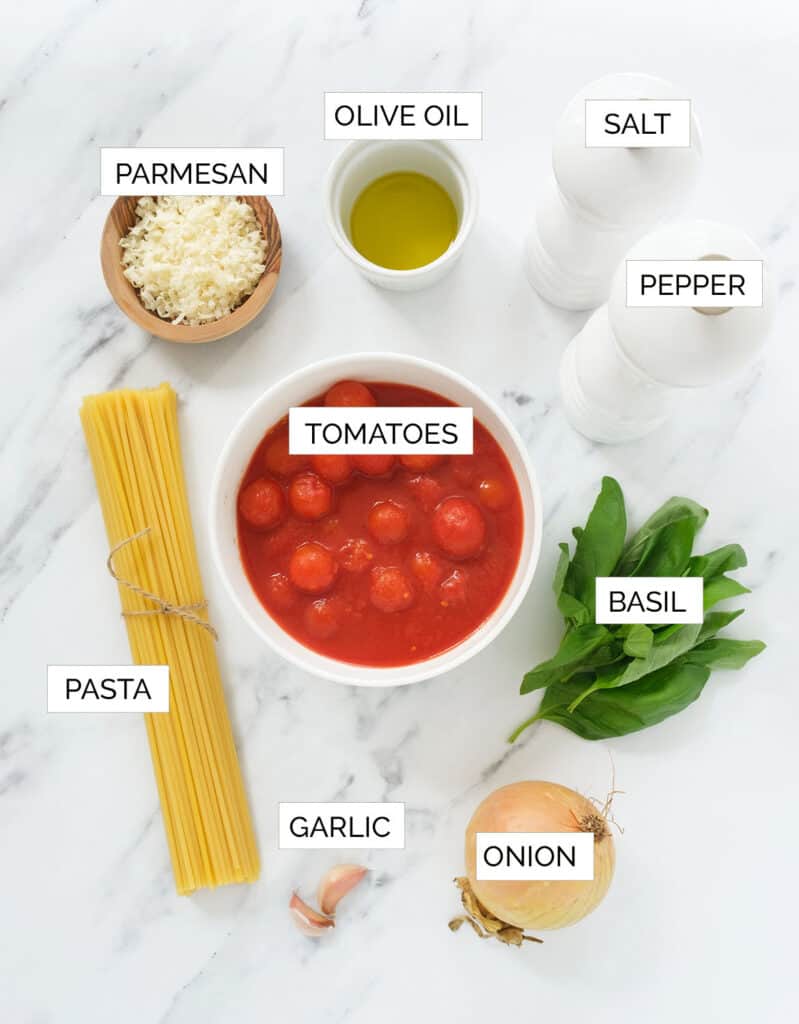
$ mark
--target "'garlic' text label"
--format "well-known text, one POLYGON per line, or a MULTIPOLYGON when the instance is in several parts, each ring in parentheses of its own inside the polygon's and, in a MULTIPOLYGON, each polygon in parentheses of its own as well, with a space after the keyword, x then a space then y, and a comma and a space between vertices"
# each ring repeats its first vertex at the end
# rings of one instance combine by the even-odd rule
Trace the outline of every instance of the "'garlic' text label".
POLYGON ((63 713, 84 713, 169 712, 169 667, 165 665, 100 666, 96 665, 50 665, 48 669, 48 712, 63 713))
POLYGON ((482 93, 370 93, 356 92, 352 93, 325 93, 324 138, 332 140, 376 139, 391 140, 405 139, 430 140, 476 140, 482 138, 482 93))
POLYGON ((703 600, 703 577, 597 577, 595 590, 596 608, 595 622, 599 624, 612 624, 616 623, 643 624, 701 623, 704 617, 703 600))
POLYGON ((102 147, 101 152, 101 194, 111 196, 169 195, 188 196, 231 195, 260 196, 281 196, 284 190, 284 157, 283 148, 184 148, 102 147))
POLYGON ((279 803, 279 849, 403 849, 405 844, 405 804, 400 802, 320 802, 279 803))
POLYGON ((592 832, 552 833, 478 832, 475 837, 476 849, 476 879, 481 880, 594 880, 594 850, 595 836, 592 832))
POLYGON ((414 407, 329 407, 302 406, 289 408, 289 450, 291 454, 348 454, 352 455, 373 454, 473 454, 473 412, 471 408, 448 406, 414 407))
POLYGON ((626 303, 628 307, 692 307, 702 312, 714 311, 719 312, 736 307, 759 307, 763 305, 763 262, 758 260, 731 260, 715 257, 692 260, 626 260, 626 303))
POLYGON ((691 102, 687 99, 585 99, 585 146, 593 148, 685 148, 691 146, 691 102))

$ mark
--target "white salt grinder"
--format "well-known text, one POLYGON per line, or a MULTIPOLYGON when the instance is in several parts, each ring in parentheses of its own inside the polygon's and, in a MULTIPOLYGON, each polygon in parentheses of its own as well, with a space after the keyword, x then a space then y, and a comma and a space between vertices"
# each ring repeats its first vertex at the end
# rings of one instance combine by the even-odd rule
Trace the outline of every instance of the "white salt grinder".
POLYGON ((747 366, 762 350, 773 316, 773 293, 765 266, 763 270, 763 305, 708 308, 693 306, 627 306, 626 260, 763 260, 760 250, 748 236, 736 228, 708 221, 669 224, 650 233, 631 249, 615 273, 608 302, 595 311, 565 351, 560 368, 561 395, 567 417, 575 429, 592 440, 611 444, 641 438, 660 426, 671 413, 682 389, 707 387, 728 380, 747 366))
POLYGON ((701 160, 701 139, 698 123, 691 113, 690 146, 641 148, 586 146, 585 99, 689 99, 664 79, 644 74, 625 73, 606 76, 588 85, 571 100, 557 124, 552 151, 553 180, 537 210, 525 249, 525 266, 531 285, 549 302, 566 310, 591 310, 606 300, 614 271, 624 253, 640 237, 686 199, 697 179, 701 160))

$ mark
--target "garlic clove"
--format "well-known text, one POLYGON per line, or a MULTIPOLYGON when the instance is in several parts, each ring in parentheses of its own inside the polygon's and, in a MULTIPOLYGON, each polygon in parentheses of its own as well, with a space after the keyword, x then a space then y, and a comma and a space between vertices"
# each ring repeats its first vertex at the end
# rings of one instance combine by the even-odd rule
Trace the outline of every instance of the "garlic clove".
POLYGON ((304 934, 310 937, 320 937, 330 928, 335 926, 334 920, 326 915, 320 913, 303 901, 295 891, 292 895, 289 904, 289 912, 296 927, 304 934))
POLYGON ((333 867, 324 875, 319 885, 317 898, 323 913, 327 915, 333 915, 340 900, 357 885, 362 881, 368 869, 359 865, 349 864, 341 864, 333 867))

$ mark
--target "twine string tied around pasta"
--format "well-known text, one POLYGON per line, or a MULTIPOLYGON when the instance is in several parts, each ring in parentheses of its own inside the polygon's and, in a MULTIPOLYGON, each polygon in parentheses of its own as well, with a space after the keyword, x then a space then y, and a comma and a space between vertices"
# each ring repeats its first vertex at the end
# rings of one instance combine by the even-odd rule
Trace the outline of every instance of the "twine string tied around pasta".
POLYGON ((149 609, 121 611, 124 617, 159 615, 174 615, 205 629, 218 641, 218 634, 212 625, 196 613, 207 608, 207 600, 190 604, 178 605, 164 599, 158 595, 150 592, 135 583, 120 576, 114 565, 114 557, 123 548, 147 535, 151 532, 150 526, 145 528, 117 543, 110 551, 106 563, 109 573, 117 583, 143 598, 153 603, 156 607, 149 609))

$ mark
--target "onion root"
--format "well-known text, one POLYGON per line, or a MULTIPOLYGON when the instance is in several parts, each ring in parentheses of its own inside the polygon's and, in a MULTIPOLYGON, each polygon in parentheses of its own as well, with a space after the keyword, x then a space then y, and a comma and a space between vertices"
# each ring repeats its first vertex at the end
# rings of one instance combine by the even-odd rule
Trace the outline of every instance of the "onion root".
POLYGON ((525 934, 524 930, 502 921, 485 908, 473 893, 469 880, 465 877, 458 877, 453 880, 461 892, 461 900, 465 914, 452 919, 449 923, 450 930, 456 932, 464 923, 468 924, 481 939, 495 939, 507 945, 522 946, 525 941, 543 943, 543 939, 525 934))

